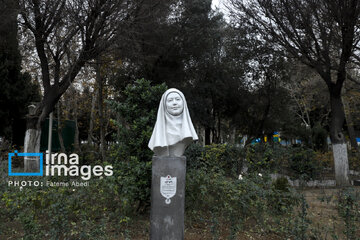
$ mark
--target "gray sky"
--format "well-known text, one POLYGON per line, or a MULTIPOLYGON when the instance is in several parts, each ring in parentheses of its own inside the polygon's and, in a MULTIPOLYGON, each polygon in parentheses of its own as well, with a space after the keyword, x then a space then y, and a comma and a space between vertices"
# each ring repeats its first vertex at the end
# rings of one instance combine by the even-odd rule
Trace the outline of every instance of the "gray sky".
POLYGON ((229 14, 227 10, 224 5, 226 2, 227 4, 227 0, 212 0, 212 9, 219 8, 219 11, 223 13, 224 15, 224 17, 225 21, 229 22, 229 14))
POLYGON ((221 5, 223 1, 224 0, 212 0, 212 8, 214 9, 216 7, 221 7, 221 5))

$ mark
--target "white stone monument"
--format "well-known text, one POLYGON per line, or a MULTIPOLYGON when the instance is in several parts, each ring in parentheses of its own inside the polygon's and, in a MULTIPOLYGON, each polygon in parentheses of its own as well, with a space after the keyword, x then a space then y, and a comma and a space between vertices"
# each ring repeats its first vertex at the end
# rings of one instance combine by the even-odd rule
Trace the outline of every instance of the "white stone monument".
POLYGON ((156 156, 182 156, 187 146, 193 141, 198 139, 198 137, 193 126, 185 98, 182 92, 175 88, 171 88, 164 93, 161 99, 158 110, 156 123, 150 140, 148 146, 154 152, 156 156))
POLYGON ((152 178, 151 201, 151 219, 150 240, 179 240, 184 239, 184 211, 185 189, 186 167, 186 159, 183 154, 187 146, 193 141, 199 139, 193 126, 185 98, 182 92, 174 88, 170 88, 163 95, 160 102, 155 126, 150 140, 148 146, 154 153, 152 161, 152 178))

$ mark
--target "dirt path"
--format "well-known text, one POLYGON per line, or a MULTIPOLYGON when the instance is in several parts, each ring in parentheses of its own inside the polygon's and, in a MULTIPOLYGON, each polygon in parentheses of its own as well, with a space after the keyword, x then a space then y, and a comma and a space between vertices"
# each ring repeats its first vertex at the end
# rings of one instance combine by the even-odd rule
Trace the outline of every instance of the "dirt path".
MULTIPOLYGON (((311 221, 310 226, 313 230, 318 231, 319 236, 321 236, 321 239, 333 239, 333 234, 337 235, 338 239, 346 239, 345 235, 344 237, 345 224, 343 220, 339 215, 337 207, 338 195, 340 189, 334 188, 328 189, 308 189, 300 191, 304 194, 307 203, 309 204, 308 212, 308 217, 311 221)), ((360 190, 360 187, 354 187, 355 189, 360 190)), ((360 236, 360 228, 358 231, 359 238, 360 236)))

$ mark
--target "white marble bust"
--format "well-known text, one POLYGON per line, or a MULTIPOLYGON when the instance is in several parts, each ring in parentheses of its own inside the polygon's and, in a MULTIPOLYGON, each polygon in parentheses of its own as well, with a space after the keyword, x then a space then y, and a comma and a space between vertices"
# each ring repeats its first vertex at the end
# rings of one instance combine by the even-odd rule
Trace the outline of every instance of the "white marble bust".
POLYGON ((198 137, 193 126, 190 116, 185 98, 182 92, 174 88, 170 88, 162 96, 159 106, 156 123, 150 140, 148 146, 157 156, 182 156, 187 146, 193 141, 198 139, 198 137))

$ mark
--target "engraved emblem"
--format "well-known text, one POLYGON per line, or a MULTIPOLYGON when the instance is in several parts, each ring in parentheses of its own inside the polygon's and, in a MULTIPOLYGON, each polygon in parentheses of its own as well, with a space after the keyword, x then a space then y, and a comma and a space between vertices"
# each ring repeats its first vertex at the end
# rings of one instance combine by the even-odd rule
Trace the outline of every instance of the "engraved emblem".
POLYGON ((166 198, 165 202, 166 204, 170 204, 171 202, 170 198, 172 198, 176 193, 177 180, 176 177, 172 177, 169 175, 165 177, 161 177, 160 182, 160 192, 162 196, 166 198))

